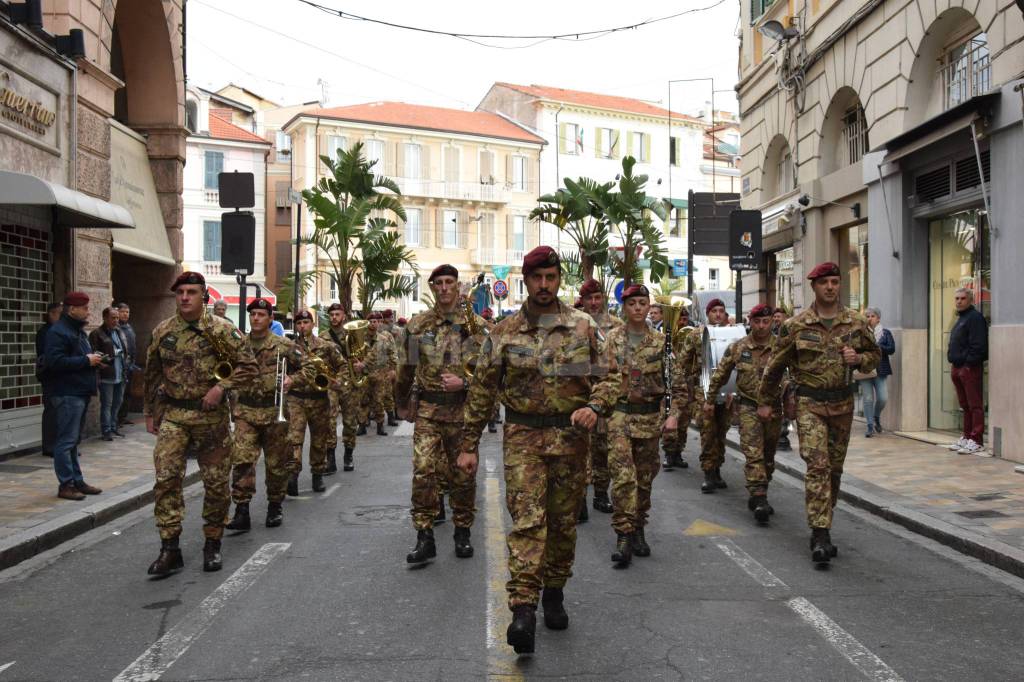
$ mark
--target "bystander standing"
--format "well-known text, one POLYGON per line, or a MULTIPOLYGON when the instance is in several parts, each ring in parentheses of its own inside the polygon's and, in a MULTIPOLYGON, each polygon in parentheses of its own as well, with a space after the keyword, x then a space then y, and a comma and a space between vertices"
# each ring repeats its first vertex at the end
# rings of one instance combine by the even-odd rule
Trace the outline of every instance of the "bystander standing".
POLYGON ((950 332, 947 359, 952 366, 951 376, 963 414, 963 428, 961 438, 947 447, 961 454, 974 454, 982 452, 985 427, 983 389, 984 364, 988 357, 988 335, 987 322, 984 317, 974 306, 974 293, 971 289, 958 288, 953 296, 958 318, 950 332))
POLYGON ((854 370, 853 377, 859 382, 866 427, 865 437, 870 437, 882 431, 880 423, 880 415, 887 403, 887 379, 892 373, 889 357, 895 353, 895 341, 890 331, 881 325, 881 313, 879 309, 870 307, 865 310, 865 316, 878 344, 881 354, 879 365, 876 370, 865 374, 854 370))
POLYGON ((53 457, 54 446, 56 437, 56 411, 51 407, 46 391, 46 387, 42 379, 42 371, 44 356, 46 335, 53 324, 59 321, 63 305, 57 302, 53 302, 48 305, 44 324, 37 330, 35 339, 36 355, 36 374, 37 378, 43 386, 43 403, 41 449, 44 456, 53 457))
POLYGON ((125 365, 127 369, 125 373, 124 382, 123 398, 117 416, 117 426, 134 424, 127 416, 129 409, 131 390, 131 381, 134 373, 141 368, 136 364, 137 356, 137 337, 134 328, 130 322, 130 308, 127 303, 121 302, 117 306, 119 317, 119 327, 123 334, 126 341, 126 360, 125 365))
POLYGON ((99 376, 100 416, 102 439, 110 442, 115 435, 123 437, 118 429, 117 416, 123 400, 126 383, 125 378, 128 372, 127 355, 127 341, 119 325, 119 310, 113 307, 103 309, 103 324, 89 334, 89 342, 94 352, 104 355, 104 363, 100 365, 98 372, 99 376))

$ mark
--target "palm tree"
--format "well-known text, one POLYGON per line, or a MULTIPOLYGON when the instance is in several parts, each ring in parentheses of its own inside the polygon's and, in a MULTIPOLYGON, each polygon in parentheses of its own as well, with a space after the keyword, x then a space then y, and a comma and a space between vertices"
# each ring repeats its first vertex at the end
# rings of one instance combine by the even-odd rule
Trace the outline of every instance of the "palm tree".
POLYGON ((379 234, 373 239, 363 240, 363 268, 355 275, 359 288, 359 299, 363 312, 371 310, 378 301, 399 298, 409 295, 415 290, 418 270, 413 266, 413 276, 396 274, 403 264, 408 265, 415 264, 415 254, 402 243, 397 231, 387 231, 379 234))
POLYGON ((619 270, 624 282, 624 288, 629 286, 636 277, 638 253, 642 252, 650 264, 652 282, 658 282, 669 270, 667 255, 664 249, 662 232, 651 219, 652 213, 663 222, 667 219, 668 212, 664 201, 647 195, 645 189, 648 175, 633 175, 633 168, 636 162, 632 155, 622 159, 622 172, 618 179, 618 192, 610 192, 604 208, 605 219, 620 238, 623 248, 623 257, 619 270))
POLYGON ((301 192, 313 216, 314 228, 312 234, 302 238, 302 243, 311 244, 324 254, 338 286, 339 299, 347 314, 351 316, 353 285, 358 275, 365 282, 375 281, 382 276, 389 280, 402 263, 416 271, 414 254, 403 248, 395 257, 372 261, 372 268, 382 267, 381 262, 390 269, 379 272, 371 270, 371 261, 367 259, 368 252, 374 259, 387 248, 388 234, 395 234, 397 223, 387 215, 392 214, 404 220, 407 216, 399 199, 400 191, 394 180, 372 172, 375 162, 368 162, 362 153, 363 143, 357 143, 348 150, 338 150, 337 160, 323 154, 320 158, 329 171, 313 188, 301 192))
POLYGON ((565 177, 564 181, 565 187, 539 198, 540 205, 531 212, 529 219, 543 221, 555 226, 575 243, 579 254, 579 274, 583 281, 593 277, 595 268, 600 268, 607 263, 609 229, 605 211, 609 198, 609 191, 615 186, 612 182, 600 184, 589 178, 582 177, 575 181, 565 177))

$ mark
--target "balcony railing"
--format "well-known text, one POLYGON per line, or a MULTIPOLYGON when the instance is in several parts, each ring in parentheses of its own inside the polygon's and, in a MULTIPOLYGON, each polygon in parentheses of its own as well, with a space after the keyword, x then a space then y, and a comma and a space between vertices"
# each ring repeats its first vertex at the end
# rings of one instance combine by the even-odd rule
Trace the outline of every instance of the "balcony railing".
POLYGON ((203 262, 202 269, 204 276, 217 276, 221 275, 221 264, 218 262, 203 262))
POLYGON ((508 203, 508 192, 504 185, 467 182, 453 182, 415 178, 394 178, 404 196, 437 198, 498 203, 508 203))
POLYGON ((938 72, 944 98, 944 109, 949 109, 973 97, 988 91, 992 87, 990 55, 986 38, 975 38, 949 52, 943 65, 938 72))
POLYGON ((480 247, 475 252, 475 264, 488 265, 500 264, 505 262, 506 251, 503 249, 499 249, 487 247, 480 247))
POLYGON ((204 189, 203 195, 205 203, 215 205, 219 205, 219 190, 215 189, 204 189))

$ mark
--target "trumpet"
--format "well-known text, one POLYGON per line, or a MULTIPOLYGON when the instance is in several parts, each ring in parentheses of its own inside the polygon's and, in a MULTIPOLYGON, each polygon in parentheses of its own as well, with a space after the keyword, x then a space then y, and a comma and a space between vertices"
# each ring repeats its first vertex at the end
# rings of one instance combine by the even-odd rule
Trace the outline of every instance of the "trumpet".
POLYGON ((287 366, 287 358, 281 356, 280 352, 277 353, 277 365, 275 387, 275 403, 278 408, 278 412, 276 422, 281 423, 288 421, 284 414, 285 404, 285 382, 287 366))
POLYGON ((357 376, 352 360, 361 361, 364 357, 369 347, 367 340, 369 322, 365 320, 356 320, 344 324, 343 328, 346 332, 346 355, 350 373, 352 377, 351 384, 358 388, 365 386, 368 380, 367 376, 357 376))

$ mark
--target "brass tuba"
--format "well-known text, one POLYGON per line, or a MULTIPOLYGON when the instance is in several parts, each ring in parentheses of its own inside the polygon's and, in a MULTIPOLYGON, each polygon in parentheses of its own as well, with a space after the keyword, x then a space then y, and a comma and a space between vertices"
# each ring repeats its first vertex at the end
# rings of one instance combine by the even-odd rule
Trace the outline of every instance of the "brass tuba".
POLYGON ((312 374, 311 380, 318 391, 326 391, 337 378, 336 374, 332 372, 330 368, 324 360, 318 356, 308 352, 307 357, 307 364, 303 372, 308 376, 312 374))
POLYGON ((365 320, 355 320, 344 324, 343 328, 346 332, 346 352, 349 369, 352 378, 351 383, 358 388, 365 386, 368 380, 367 376, 357 376, 353 363, 353 359, 360 361, 364 358, 369 348, 368 339, 369 322, 365 320))

